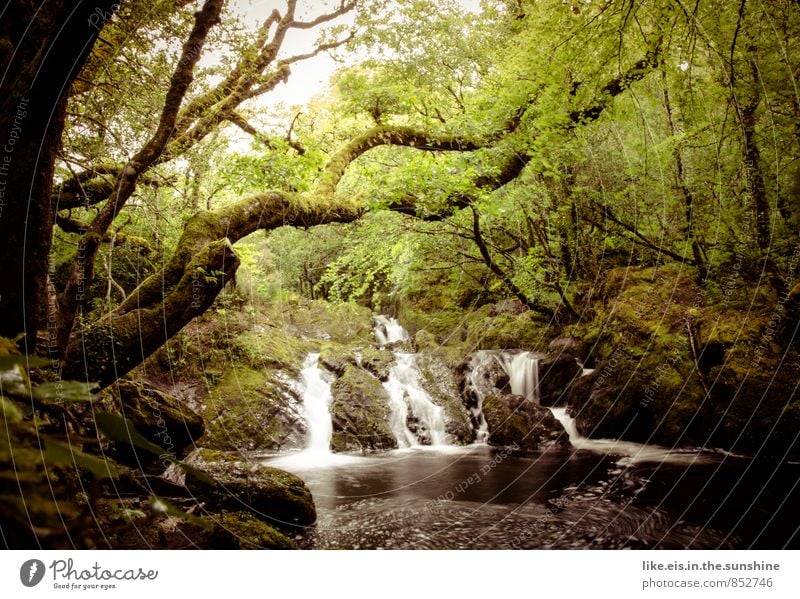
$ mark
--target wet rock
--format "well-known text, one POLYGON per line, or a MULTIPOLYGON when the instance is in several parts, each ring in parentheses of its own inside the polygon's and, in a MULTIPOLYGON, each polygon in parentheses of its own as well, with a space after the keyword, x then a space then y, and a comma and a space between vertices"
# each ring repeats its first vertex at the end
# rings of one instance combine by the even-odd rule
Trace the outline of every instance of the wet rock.
POLYGON ((193 467, 184 473, 184 483, 196 498, 206 504, 206 509, 211 512, 246 510, 272 525, 283 528, 310 525, 316 520, 316 512, 311 494, 303 481, 293 474, 255 462, 238 460, 235 455, 223 460, 216 456, 217 461, 206 461, 202 453, 196 452, 186 460, 193 467))
POLYGON ((567 389, 582 373, 582 369, 572 354, 562 353, 555 356, 549 356, 541 359, 538 364, 540 405, 545 406, 559 406, 567 403, 567 389))
POLYGON ((295 382, 282 372, 269 369, 255 369, 245 366, 227 369, 225 374, 210 392, 205 412, 207 431, 201 442, 204 447, 235 451, 274 450, 301 448, 305 441, 306 427, 302 412, 302 402, 295 382))
POLYGON ((484 398, 483 409, 490 433, 489 443, 493 445, 510 446, 515 445, 521 449, 535 450, 544 444, 556 441, 567 442, 565 434, 561 426, 548 409, 516 395, 489 395, 484 398))
POLYGON ((390 370, 395 358, 392 352, 385 350, 372 347, 368 347, 361 351, 361 366, 373 374, 381 381, 385 381, 388 379, 390 370))
POLYGON ((419 330, 414 337, 414 344, 418 352, 428 349, 435 349, 438 345, 436 338, 434 335, 424 330, 419 330))
POLYGON ((337 376, 343 375, 346 368, 350 365, 356 365, 356 358, 351 348, 339 345, 327 345, 320 351, 319 364, 324 368, 337 376))
MULTIPOLYGON (((186 455, 186 449, 196 442, 205 432, 205 425, 202 417, 174 397, 148 384, 129 380, 120 380, 107 392, 110 396, 104 400, 112 411, 121 414, 134 423, 136 430, 146 438, 165 450, 165 453, 170 453, 180 457, 186 455)), ((128 456, 133 459, 146 462, 159 456, 150 456, 143 450, 137 450, 137 456, 128 456)), ((121 447, 117 447, 117 457, 123 459, 129 452, 121 447)))
POLYGON ((468 443, 472 441, 473 433, 468 410, 460 397, 458 382, 452 368, 450 368, 445 360, 434 347, 419 354, 415 362, 420 374, 420 383, 424 390, 428 393, 435 404, 444 407, 445 430, 456 443, 468 443))
POLYGON ((357 451, 393 449, 396 445, 396 441, 389 427, 390 412, 388 395, 378 379, 368 371, 353 365, 347 365, 341 376, 335 380, 331 387, 332 397, 331 412, 333 423, 332 450, 337 451, 357 451))

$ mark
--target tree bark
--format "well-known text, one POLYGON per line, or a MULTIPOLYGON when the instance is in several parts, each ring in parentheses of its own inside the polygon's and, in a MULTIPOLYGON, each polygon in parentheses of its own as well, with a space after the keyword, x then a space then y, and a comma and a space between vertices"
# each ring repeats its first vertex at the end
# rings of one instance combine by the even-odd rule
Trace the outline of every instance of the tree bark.
POLYGON ((52 207, 50 198, 57 151, 64 126, 69 88, 88 56, 101 28, 116 8, 115 0, 73 3, 62 0, 50 0, 43 3, 11 2, 0 13, 0 55, 5 74, 0 82, 0 226, 4 247, 0 257, 0 313, 0 335, 13 338, 24 333, 24 349, 30 353, 34 349, 37 330, 47 323, 47 284, 53 221, 52 207))
POLYGON ((344 203, 335 206, 321 202, 310 202, 308 198, 294 194, 272 192, 244 199, 233 205, 211 212, 199 212, 188 221, 174 254, 164 269, 142 282, 113 313, 79 331, 70 340, 62 366, 63 378, 99 383, 106 386, 142 362, 193 319, 209 308, 226 283, 233 280, 239 261, 232 247, 232 243, 259 229, 269 230, 288 224, 305 227, 335 222, 350 222, 360 217, 363 211, 357 206, 344 203))
POLYGON ((183 46, 181 56, 172 76, 156 131, 148 141, 128 162, 118 175, 114 184, 114 191, 91 224, 88 231, 80 240, 75 262, 61 299, 56 339, 58 348, 63 352, 67 346, 77 312, 83 297, 83 290, 92 282, 96 255, 103 238, 114 219, 135 190, 139 177, 161 157, 175 130, 175 126, 182 102, 193 79, 194 68, 199 60, 204 43, 212 27, 220 21, 224 0, 206 0, 201 10, 195 14, 195 25, 183 46))

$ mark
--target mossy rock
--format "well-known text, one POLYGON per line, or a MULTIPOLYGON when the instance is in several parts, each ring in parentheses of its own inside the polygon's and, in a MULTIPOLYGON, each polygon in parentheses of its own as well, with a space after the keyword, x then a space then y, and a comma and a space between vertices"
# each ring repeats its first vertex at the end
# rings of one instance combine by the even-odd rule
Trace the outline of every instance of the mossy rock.
POLYGON ((345 345, 353 344, 366 345, 375 341, 372 332, 372 314, 369 309, 352 302, 333 304, 319 300, 312 301, 300 299, 273 305, 272 321, 281 323, 288 332, 300 339, 319 343, 328 341, 334 343, 345 345))
POLYGON ((459 392, 459 388, 454 369, 448 364, 437 346, 420 353, 416 359, 416 365, 420 373, 420 383, 436 404, 444 408, 445 430, 456 442, 464 444, 472 441, 474 434, 468 410, 459 392))
POLYGON ((319 360, 319 364, 330 372, 338 376, 342 375, 348 365, 356 365, 357 361, 353 351, 350 347, 337 344, 325 344, 320 352, 319 360))
POLYGON ((374 347, 367 347, 361 351, 361 358, 360 362, 361 366, 377 377, 380 381, 387 381, 391 368, 395 360, 395 356, 392 352, 374 347))
POLYGON ((442 344, 451 345, 459 345, 467 339, 467 328, 464 311, 454 309, 422 309, 409 304, 401 304, 397 317, 416 339, 417 332, 424 330, 442 344))
POLYGON ((800 428, 800 393, 796 384, 800 379, 800 353, 794 349, 781 354, 764 356, 761 360, 755 352, 745 353, 732 352, 725 364, 711 369, 708 377, 713 383, 712 390, 713 406, 716 417, 715 445, 740 453, 766 455, 780 457, 800 454, 800 447, 797 440, 797 432, 800 428))
POLYGON ((396 441, 389 427, 390 412, 388 395, 378 379, 371 373, 359 367, 350 365, 346 367, 342 375, 333 383, 331 388, 333 399, 331 407, 333 426, 332 448, 336 451, 386 450, 396 447, 396 441))
POLYGON ((299 448, 303 446, 307 428, 302 413, 302 403, 286 375, 270 369, 256 370, 246 366, 231 367, 210 393, 206 405, 205 417, 207 424, 207 432, 200 443, 205 447, 234 451, 273 450, 299 448))
POLYGON ((418 330, 414 337, 414 345, 418 353, 419 352, 437 348, 439 344, 435 336, 431 333, 425 330, 418 330))
POLYGON ((490 395, 484 398, 483 409, 490 433, 488 442, 492 445, 507 446, 516 446, 522 449, 535 450, 545 443, 556 442, 566 443, 566 436, 561 425, 557 422, 549 410, 520 396, 514 395, 490 395))
POLYGON ((186 454, 186 448, 191 446, 205 433, 205 425, 202 417, 184 405, 176 398, 145 383, 128 380, 119 380, 106 392, 110 397, 112 410, 123 415, 134 423, 138 432, 166 451, 180 457, 186 454))
POLYGON ((244 511, 230 512, 224 511, 219 514, 209 516, 218 526, 230 533, 238 540, 239 547, 243 549, 296 549, 296 545, 285 535, 248 512, 244 511))
POLYGON ((538 365, 540 405, 545 406, 559 406, 567 403, 567 391, 569 387, 577 378, 581 376, 582 370, 574 356, 568 353, 561 353, 554 356, 548 356, 540 360, 538 365))
POLYGON ((673 354, 661 355, 655 366, 652 362, 657 356, 656 352, 650 352, 645 359, 636 359, 626 356, 614 356, 609 362, 600 364, 592 374, 576 379, 567 392, 570 409, 580 433, 591 438, 617 438, 646 443, 657 443, 667 445, 696 445, 702 442, 710 429, 710 411, 701 406, 704 393, 692 363, 673 354))
POLYGON ((193 455, 190 464, 206 476, 198 476, 194 470, 186 471, 185 484, 198 499, 205 502, 209 511, 216 512, 224 510, 237 511, 246 510, 272 525, 282 528, 311 525, 316 519, 316 513, 311 493, 301 479, 290 473, 255 462, 237 461, 206 462, 193 455))
POLYGON ((468 316, 468 330, 466 341, 469 347, 480 349, 504 349, 527 348, 538 351, 542 350, 547 347, 552 334, 544 323, 534 320, 534 315, 531 311, 520 314, 504 313, 493 315, 487 310, 477 312, 468 316))
POLYGON ((592 342, 592 355, 597 371, 576 381, 569 393, 570 410, 576 418, 579 430, 587 436, 617 438, 668 445, 720 447, 738 452, 783 455, 786 451, 795 452, 794 439, 797 428, 796 381, 800 379, 797 351, 783 346, 779 322, 773 315, 778 296, 769 289, 758 289, 755 302, 734 302, 731 296, 721 301, 719 292, 698 287, 693 269, 678 265, 646 269, 618 269, 609 274, 601 295, 606 305, 597 311, 596 321, 573 327, 569 333, 592 342))
POLYGON ((252 330, 244 331, 236 336, 231 343, 231 349, 234 355, 240 358, 240 361, 252 368, 273 368, 294 373, 298 372, 305 356, 310 350, 310 346, 287 332, 283 327, 265 326, 258 331, 252 330))

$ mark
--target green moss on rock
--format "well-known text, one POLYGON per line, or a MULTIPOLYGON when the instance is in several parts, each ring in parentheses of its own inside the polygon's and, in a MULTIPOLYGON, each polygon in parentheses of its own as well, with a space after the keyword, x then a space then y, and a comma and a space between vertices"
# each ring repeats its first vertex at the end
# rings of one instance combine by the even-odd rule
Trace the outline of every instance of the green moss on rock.
POLYGON ((266 523, 258 519, 248 512, 242 511, 232 512, 224 511, 219 514, 210 517, 221 527, 233 535, 238 541, 239 547, 243 549, 296 549, 296 545, 285 535, 266 523))
POLYGON ((379 380, 384 381, 388 379, 391 368, 395 358, 392 352, 374 347, 367 347, 361 351, 361 366, 376 376, 379 380))
POLYGON ((200 443, 205 447, 236 451, 248 451, 264 449, 298 448, 303 444, 306 429, 301 410, 301 402, 285 375, 270 369, 256 370, 246 366, 230 368, 215 387, 211 390, 206 404, 205 417, 207 424, 207 432, 200 443))
POLYGON ((199 459, 191 459, 192 466, 213 480, 214 484, 206 478, 198 476, 191 470, 186 472, 185 484, 196 497, 207 504, 209 511, 214 512, 225 510, 238 511, 247 510, 262 520, 281 528, 310 525, 317 519, 312 495, 301 479, 290 473, 255 462, 237 461, 205 462, 199 459))
POLYGON ((561 426, 555 419, 549 410, 520 396, 512 395, 490 395, 484 398, 483 411, 490 432, 489 443, 493 445, 511 446, 515 445, 522 449, 534 450, 544 443, 556 441, 566 442, 566 436, 561 426))
POLYGON ((390 415, 388 394, 375 376, 363 369, 355 366, 347 366, 342 375, 332 384, 333 401, 331 407, 334 431, 332 441, 332 448, 336 451, 384 450, 396 447, 396 441, 389 427, 389 419, 390 415))

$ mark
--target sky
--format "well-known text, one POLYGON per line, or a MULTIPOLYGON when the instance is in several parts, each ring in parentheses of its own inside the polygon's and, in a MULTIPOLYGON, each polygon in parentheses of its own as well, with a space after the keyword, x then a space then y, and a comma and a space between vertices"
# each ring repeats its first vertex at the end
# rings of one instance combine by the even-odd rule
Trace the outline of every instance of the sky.
MULTIPOLYGON (((310 99, 324 91, 332 74, 343 65, 336 62, 328 53, 322 53, 313 58, 294 65, 288 82, 280 85, 261 100, 267 105, 275 105, 282 102, 288 105, 306 105, 310 99)), ((234 0, 231 4, 232 10, 243 17, 254 29, 276 8, 280 11, 285 10, 285 3, 281 0, 234 0)), ((288 56, 307 52, 313 49, 320 27, 310 30, 292 30, 287 36, 281 56, 288 56)), ((338 6, 340 0, 299 0, 297 14, 300 20, 310 20, 321 14, 330 12, 338 6)), ((458 0, 465 10, 478 11, 480 0, 458 0)), ((353 16, 352 12, 326 25, 352 24, 353 16)), ((356 55, 349 59, 354 62, 359 59, 356 55)))

